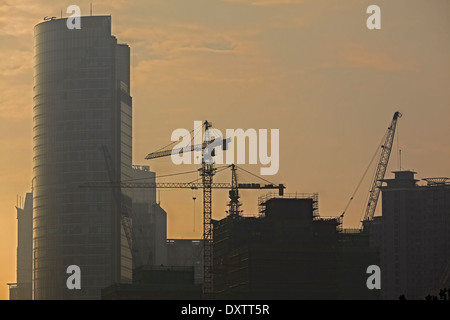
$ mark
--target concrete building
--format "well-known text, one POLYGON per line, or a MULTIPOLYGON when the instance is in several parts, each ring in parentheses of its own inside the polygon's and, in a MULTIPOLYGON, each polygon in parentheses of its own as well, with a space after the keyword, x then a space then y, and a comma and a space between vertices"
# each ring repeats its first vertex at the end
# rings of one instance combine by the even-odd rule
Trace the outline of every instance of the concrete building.
POLYGON ((22 207, 19 203, 16 208, 17 212, 17 270, 17 276, 16 283, 8 283, 10 291, 10 300, 31 300, 32 296, 32 238, 33 216, 33 193, 27 193, 22 207))
POLYGON ((132 271, 131 253, 121 222, 122 212, 131 212, 131 189, 79 188, 86 182, 122 181, 132 179, 132 100, 130 94, 130 48, 125 44, 119 44, 111 32, 111 16, 87 16, 81 18, 81 29, 67 29, 67 19, 52 19, 36 25, 34 29, 34 50, 33 165, 34 184, 33 203, 33 299, 99 299, 101 289, 113 283, 131 281, 132 271), (69 275, 65 272, 70 264, 81 267, 81 290, 69 290, 65 285, 69 275))
POLYGON ((366 266, 377 263, 378 251, 369 248, 368 239, 360 234, 341 233, 341 220, 337 218, 321 218, 318 213, 318 195, 298 195, 294 194, 281 197, 268 196, 260 199, 261 212, 264 214, 259 217, 230 217, 214 222, 214 276, 213 281, 215 294, 218 299, 376 299, 379 294, 366 288, 366 266))
POLYGON ((344 229, 339 233, 338 256, 338 267, 337 271, 338 291, 336 298, 340 300, 380 300, 381 294, 379 289, 369 289, 367 286, 367 281, 370 275, 366 272, 369 266, 379 266, 380 262, 379 256, 380 252, 379 247, 371 245, 370 234, 357 229, 344 229))
POLYGON ((203 283, 203 255, 202 240, 198 239, 167 239, 167 264, 170 266, 180 266, 193 267, 194 271, 195 283, 199 284, 203 283))
POLYGON ((423 299, 429 294, 436 294, 438 290, 449 287, 450 253, 450 180, 446 178, 423 179, 427 182, 420 184, 414 177, 416 173, 411 171, 396 171, 394 179, 384 179, 385 184, 382 188, 382 228, 381 251, 382 293, 383 299, 395 299, 404 294, 407 299, 423 299), (447 275, 447 281, 442 282, 447 275))
MULTIPOLYGON (((160 206, 156 199, 156 189, 152 188, 133 188, 132 214, 133 226, 133 269, 144 265, 151 266, 167 265, 167 247, 166 243, 167 235, 167 214, 160 206)), ((150 171, 149 166, 143 166, 133 165, 133 180, 142 183, 155 183, 155 172, 150 171)))

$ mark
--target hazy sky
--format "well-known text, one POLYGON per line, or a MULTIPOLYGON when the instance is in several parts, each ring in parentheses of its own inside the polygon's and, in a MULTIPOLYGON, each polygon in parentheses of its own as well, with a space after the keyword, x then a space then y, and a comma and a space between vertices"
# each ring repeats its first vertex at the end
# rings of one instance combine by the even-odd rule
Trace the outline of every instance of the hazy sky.
MULTIPOLYGON (((288 192, 319 192, 320 213, 325 216, 335 216, 341 213, 396 111, 404 113, 399 123, 399 138, 403 156, 403 167, 416 170, 419 178, 450 175, 450 87, 450 2, 446 0, 421 1, 413 0, 329 0, 121 0, 117 1, 94 1, 94 14, 112 15, 113 33, 120 41, 130 44, 132 55, 132 90, 134 114, 134 164, 148 164, 160 174, 193 170, 195 166, 174 166, 169 159, 144 160, 145 155, 169 143, 172 131, 178 128, 192 129, 194 120, 210 120, 218 129, 280 129, 280 170, 276 176, 264 177, 276 183, 286 183, 288 192), (381 30, 368 30, 366 8, 373 3, 381 7, 381 30)), ((0 0, 0 299, 8 299, 6 282, 15 282, 16 254, 16 196, 31 190, 32 156, 33 27, 46 16, 67 16, 66 9, 71 4, 79 5, 84 15, 89 15, 89 1, 0 0)), ((161 191, 162 206, 168 213, 168 237, 201 238, 201 191, 161 191), (197 196, 196 227, 193 233, 193 196, 197 196)), ((358 224, 370 183, 367 179, 346 215, 345 226, 354 227, 358 224)), ((214 219, 225 216, 226 191, 217 189, 214 193, 214 219)), ((256 213, 259 191, 244 191, 243 197, 245 213, 256 213)), ((389 171, 398 169, 396 146, 391 158, 389 171)), ((191 181, 193 177, 172 177, 159 181, 191 181)), ((256 182, 251 176, 240 174, 241 182, 256 182)), ((217 176, 216 181, 229 181, 229 172, 217 176)), ((249 166, 245 169, 258 173, 260 165, 249 166)))

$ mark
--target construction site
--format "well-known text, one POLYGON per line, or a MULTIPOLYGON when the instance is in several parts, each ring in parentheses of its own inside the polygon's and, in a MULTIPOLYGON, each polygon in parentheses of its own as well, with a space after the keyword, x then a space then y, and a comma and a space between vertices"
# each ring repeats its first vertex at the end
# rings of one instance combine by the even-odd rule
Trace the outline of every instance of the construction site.
MULTIPOLYGON (((369 200, 359 229, 343 229, 343 217, 353 198, 353 194, 342 215, 335 217, 322 217, 319 213, 319 198, 317 193, 309 194, 285 193, 283 184, 238 183, 237 166, 233 164, 229 166, 232 172, 231 183, 212 183, 216 170, 213 163, 203 162, 200 170, 201 183, 123 183, 114 187, 129 188, 201 188, 203 192, 203 238, 201 242, 202 259, 196 261, 196 267, 204 266, 201 279, 203 298, 210 299, 377 299, 381 298, 380 290, 370 290, 367 285, 367 267, 382 265, 382 269, 390 269, 380 255, 390 246, 381 235, 387 233, 382 229, 379 217, 374 217, 392 148, 397 121, 401 114, 396 111, 384 138, 369 195, 369 200), (277 189, 277 193, 270 193, 258 198, 259 214, 252 216, 245 216, 241 210, 239 189, 277 189), (220 220, 213 220, 211 195, 214 188, 230 188, 227 216, 220 220)), ((207 140, 201 145, 192 145, 190 150, 183 148, 175 152, 186 152, 207 149, 212 140, 207 140)), ((168 149, 149 154, 147 160, 171 155, 173 151, 168 149)), ((199 284, 199 278, 192 269, 192 284, 199 284)), ((210 123, 204 122, 205 129, 209 129, 210 123)))
MULTIPOLYGON (((264 183, 238 181, 238 172, 245 172, 256 178, 262 178, 232 163, 216 169, 214 162, 203 157, 198 173, 200 178, 190 182, 156 182, 156 174, 150 171, 149 166, 133 166, 130 181, 115 182, 111 156, 105 146, 103 152, 110 182, 87 182, 80 186, 89 190, 108 190, 113 196, 114 204, 120 213, 121 257, 130 271, 129 278, 101 289, 101 299, 190 299, 243 300, 353 299, 397 299, 400 295, 419 300, 427 296, 442 294, 442 290, 450 285, 450 201, 450 183, 448 178, 427 178, 423 184, 414 178, 415 172, 406 170, 396 171, 394 179, 386 179, 385 175, 393 145, 397 121, 402 115, 396 111, 379 147, 363 177, 377 158, 362 221, 358 228, 346 229, 343 225, 344 217, 361 184, 361 179, 342 213, 331 217, 322 216, 319 212, 319 194, 285 192, 287 186, 262 179, 264 183), (167 215, 156 196, 156 189, 189 189, 202 191, 202 239, 167 239, 167 215), (213 205, 212 198, 213 189, 227 189, 229 197, 227 215, 221 220, 213 219, 212 212, 213 205), (250 215, 241 211, 240 189, 270 192, 258 197, 258 213, 250 215), (368 287, 368 269, 371 265, 382 269, 381 288, 368 287), (231 170, 231 183, 213 182, 216 173, 227 169, 231 170), (374 215, 383 191, 382 216, 374 215)), ((203 143, 176 149, 166 148, 146 155, 148 160, 197 151, 214 156, 217 145, 226 150, 227 140, 218 141, 206 134, 203 143)), ((9 286, 16 297, 21 289, 27 295, 31 289, 28 283, 13 283, 9 286)), ((31 241, 21 240, 23 251, 30 251, 31 241)), ((212 125, 206 121, 202 124, 205 133, 212 125)), ((22 224, 31 227, 31 215, 22 224)), ((18 266, 24 264, 18 260, 18 266)))
MULTIPOLYGON (((27 26, 11 29, 10 57, 29 57, 26 68, 16 68, 14 61, 7 61, 6 75, 13 76, 5 115, 4 211, 17 188, 27 188, 24 199, 17 197, 14 215, 1 217, 5 223, 5 266, 2 274, 12 300, 362 300, 432 299, 450 300, 450 178, 445 157, 448 152, 446 117, 448 98, 442 64, 447 48, 440 36, 446 29, 439 11, 427 13, 425 25, 407 18, 397 9, 399 22, 386 39, 380 30, 361 35, 373 17, 359 7, 284 3, 257 0, 208 2, 169 4, 102 6, 99 12, 111 11, 119 20, 115 25, 110 14, 91 14, 69 16, 50 6, 26 13, 27 26), (32 108, 24 109, 26 85, 30 89, 32 108), (399 125, 405 123, 405 138, 400 145, 399 125), (70 28, 70 23, 83 18, 83 27, 70 28), (422 50, 417 50, 417 40, 409 34, 421 35, 422 50), (33 84, 25 82, 33 68, 33 84), (47 15, 38 21, 38 11, 44 10, 47 15), (8 260, 16 253, 16 265, 8 260), (403 108, 404 116, 392 106, 403 108), (432 29, 422 28, 436 21, 432 29)), ((426 7, 412 6, 408 15, 422 16, 426 7)), ((382 9, 394 13, 398 6, 382 9)))
MULTIPOLYGON (((236 164, 230 165, 232 176, 231 183, 212 183, 215 172, 214 163, 203 162, 200 170, 201 183, 145 183, 121 184, 120 187, 143 188, 201 188, 203 192, 203 238, 201 242, 202 259, 188 265, 198 268, 196 273, 191 269, 191 283, 199 285, 200 278, 204 299, 364 299, 396 298, 388 293, 392 285, 387 282, 388 277, 383 281, 385 290, 370 290, 367 285, 367 267, 379 266, 389 274, 395 261, 386 262, 387 253, 391 250, 392 244, 388 234, 390 217, 388 213, 382 222, 381 217, 374 217, 381 190, 386 189, 381 185, 388 181, 388 188, 397 181, 384 179, 394 140, 396 125, 401 114, 396 112, 383 140, 363 219, 358 229, 343 229, 343 217, 355 195, 351 197, 343 213, 336 217, 322 217, 319 213, 319 194, 285 193, 283 184, 238 183, 236 164), (269 193, 258 198, 258 215, 247 216, 240 210, 239 189, 278 189, 277 193, 269 193), (211 192, 215 188, 230 188, 227 216, 220 220, 212 220, 211 192), (203 265, 203 273, 199 279, 198 270, 203 265)), ((442 226, 442 235, 449 228, 448 210, 450 197, 444 195, 450 191, 447 179, 436 181, 431 179, 427 184, 441 187, 440 219, 445 222, 442 226)), ((441 275, 439 285, 443 287, 448 283, 448 257, 443 255, 435 278, 428 280, 436 282, 437 274, 441 275)), ((165 150, 147 155, 147 160, 172 155, 172 150, 165 150)), ((190 151, 207 149, 212 140, 207 140, 201 145, 192 145, 190 151)), ((450 244, 447 234, 442 240, 441 252, 450 244)), ((416 290, 414 298, 418 299, 424 291, 416 290)), ((410 178, 410 187, 416 187, 416 181, 410 178)), ((210 123, 204 122, 205 129, 209 129, 210 123)), ((186 147, 175 152, 187 152, 186 147)), ((395 294, 402 292, 397 285, 395 294)), ((392 283, 398 283, 399 279, 392 279, 392 283)), ((390 211, 386 206, 382 211, 390 211)), ((430 283, 429 288, 435 287, 430 283)))
POLYGON ((214 279, 214 292, 217 299, 378 299, 378 292, 369 290, 366 286, 365 271, 368 265, 378 264, 378 249, 370 249, 368 234, 343 232, 341 218, 321 218, 318 211, 318 194, 287 194, 282 197, 270 194, 259 198, 260 216, 256 218, 248 218, 236 215, 214 222, 214 261, 213 265, 214 279))

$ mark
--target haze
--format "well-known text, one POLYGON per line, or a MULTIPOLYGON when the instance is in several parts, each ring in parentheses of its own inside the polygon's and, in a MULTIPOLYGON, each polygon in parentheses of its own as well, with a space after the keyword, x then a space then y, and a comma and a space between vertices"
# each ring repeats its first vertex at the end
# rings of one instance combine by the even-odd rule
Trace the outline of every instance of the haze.
MULTIPOLYGON (((450 2, 443 0, 428 1, 406 0, 337 1, 291 0, 147 0, 93 1, 94 15, 108 14, 112 16, 113 34, 132 48, 132 91, 134 111, 134 163, 148 165, 159 175, 194 170, 196 165, 174 166, 169 158, 147 161, 145 155, 168 144, 173 130, 180 128, 191 130, 194 120, 209 120, 219 129, 280 129, 280 164, 278 174, 264 178, 287 186, 286 192, 318 192, 321 216, 336 216, 341 213, 385 132, 394 112, 398 110, 404 114, 399 123, 399 138, 403 168, 417 170, 419 178, 450 175, 450 108, 450 37, 450 2), (368 30, 366 9, 371 3, 381 7, 381 30, 368 30)), ((16 252, 16 196, 31 191, 32 156, 33 27, 46 16, 67 17, 66 8, 72 4, 80 5, 83 15, 89 15, 89 1, 60 1, 26 0, 20 1, 2 0, 0 7, 0 299, 8 299, 7 282, 15 282, 16 252)), ((168 213, 168 237, 201 238, 201 191, 162 190, 161 195, 162 206, 168 213), (195 231, 193 197, 197 196, 195 231)), ((343 227, 357 227, 370 185, 366 180, 346 215, 343 227)), ((225 216, 227 191, 216 190, 213 199, 215 220, 225 216)), ((257 214, 257 191, 243 191, 243 210, 248 214, 257 214)), ((399 168, 398 147, 394 148, 388 172, 399 168)), ((190 177, 169 177, 158 181, 193 181, 196 174, 190 177)), ((240 174, 241 182, 257 182, 254 177, 240 174)), ((223 172, 215 180, 229 182, 230 174, 223 172)), ((243 166, 248 170, 259 173, 260 164, 243 166)))

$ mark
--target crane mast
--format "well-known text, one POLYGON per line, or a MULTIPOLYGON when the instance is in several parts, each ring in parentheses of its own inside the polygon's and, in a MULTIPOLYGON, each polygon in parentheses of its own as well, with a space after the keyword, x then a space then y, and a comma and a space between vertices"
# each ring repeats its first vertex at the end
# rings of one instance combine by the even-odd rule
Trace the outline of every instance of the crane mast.
MULTIPOLYGON (((212 263, 213 258, 212 238, 212 220, 211 222, 212 214, 212 189, 213 177, 215 173, 214 162, 206 161, 204 156, 202 158, 202 166, 199 170, 202 178, 203 190, 203 243, 204 257, 203 266, 204 270, 203 287, 203 292, 205 295, 209 295, 213 294, 212 263)), ((205 143, 209 144, 212 141, 208 130, 212 125, 206 120, 204 123, 205 129, 205 143)))
POLYGON ((378 200, 380 193, 380 188, 386 172, 394 140, 394 137, 398 119, 403 115, 399 112, 395 112, 391 123, 387 130, 384 142, 382 146, 381 152, 372 186, 370 190, 368 203, 365 212, 364 218, 362 222, 362 228, 363 228, 372 221, 374 216, 378 200))
POLYGON ((229 196, 230 200, 228 204, 229 208, 228 213, 229 215, 234 217, 239 216, 241 212, 240 208, 241 204, 239 200, 240 197, 238 187, 239 189, 237 174, 237 169, 234 163, 231 165, 232 177, 231 189, 229 192, 229 196))

